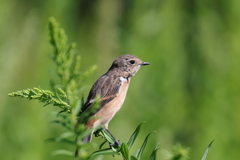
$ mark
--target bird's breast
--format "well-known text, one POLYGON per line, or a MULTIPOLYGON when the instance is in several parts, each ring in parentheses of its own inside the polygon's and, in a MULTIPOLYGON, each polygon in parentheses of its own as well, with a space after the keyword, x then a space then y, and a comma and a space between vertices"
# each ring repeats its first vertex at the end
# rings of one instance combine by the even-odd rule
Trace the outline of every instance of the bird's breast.
POLYGON ((103 124, 108 123, 119 110, 123 104, 125 99, 126 95, 129 85, 130 81, 122 77, 121 78, 121 83, 122 83, 119 89, 119 91, 116 97, 113 97, 115 98, 100 109, 95 115, 96 116, 100 118, 101 124, 103 124))

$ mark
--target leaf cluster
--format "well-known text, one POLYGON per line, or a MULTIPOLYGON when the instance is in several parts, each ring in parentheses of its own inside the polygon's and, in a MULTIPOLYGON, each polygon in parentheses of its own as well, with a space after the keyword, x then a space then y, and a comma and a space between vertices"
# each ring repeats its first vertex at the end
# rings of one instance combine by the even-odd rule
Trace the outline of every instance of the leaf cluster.
MULTIPOLYGON (((85 131, 84 125, 81 123, 77 123, 78 115, 84 103, 84 98, 80 99, 79 97, 79 93, 82 88, 82 83, 97 69, 96 65, 94 65, 85 71, 80 71, 80 63, 81 57, 74 52, 76 45, 73 43, 69 45, 67 43, 67 36, 64 31, 59 24, 52 16, 49 20, 49 24, 50 42, 53 47, 53 52, 50 57, 56 66, 54 72, 56 76, 50 82, 51 90, 44 90, 39 87, 35 87, 31 89, 22 90, 15 92, 9 93, 9 96, 14 97, 18 97, 25 98, 29 100, 37 100, 40 102, 44 103, 44 106, 49 105, 58 106, 61 110, 56 114, 57 119, 51 122, 61 125, 66 128, 68 131, 64 133, 59 136, 50 138, 45 141, 58 142, 62 142, 74 145, 78 148, 79 144, 75 141, 76 137, 82 137, 88 134, 89 131, 85 131)), ((57 150, 51 155, 65 154, 70 155, 74 155, 71 151, 57 150)), ((79 159, 80 158, 84 159, 84 156, 80 155, 79 159)), ((80 149, 84 150, 84 146, 80 149)))
POLYGON ((29 100, 35 99, 36 100, 40 100, 38 101, 46 104, 43 106, 50 105, 57 106, 69 112, 70 112, 70 106, 67 102, 67 96, 65 92, 59 88, 57 90, 56 94, 55 94, 49 90, 44 90, 40 88, 35 87, 32 89, 22 90, 15 92, 9 93, 8 95, 12 97, 16 97, 25 98, 29 100))
MULTIPOLYGON (((31 89, 22 90, 10 93, 9 96, 16 97, 25 98, 29 100, 37 100, 40 102, 44 103, 44 106, 49 105, 58 106, 62 111, 53 114, 58 118, 51 123, 59 124, 68 130, 57 137, 48 138, 46 142, 59 142, 74 145, 77 149, 78 154, 74 153, 74 152, 61 149, 54 151, 50 154, 53 156, 60 155, 66 155, 72 157, 77 156, 76 158, 83 160, 88 160, 93 159, 97 156, 102 155, 119 155, 125 160, 140 160, 147 145, 148 140, 153 131, 147 135, 142 144, 137 151, 131 152, 132 147, 139 134, 141 127, 143 123, 139 124, 129 139, 127 143, 123 143, 119 146, 112 146, 114 139, 109 133, 104 130, 101 130, 95 134, 103 137, 105 141, 100 145, 99 150, 92 153, 87 152, 87 148, 92 144, 86 144, 82 142, 82 139, 94 130, 85 130, 85 126, 83 121, 80 120, 85 118, 83 117, 79 116, 84 103, 84 98, 79 98, 78 96, 82 87, 82 82, 88 78, 97 68, 95 65, 91 67, 87 70, 82 72, 80 70, 80 63, 81 57, 74 52, 76 45, 73 43, 67 46, 67 35, 54 18, 50 18, 49 22, 50 42, 53 47, 53 53, 51 57, 56 66, 54 73, 56 73, 56 78, 50 81, 51 90, 44 90, 39 87, 35 87, 31 89), (110 147, 102 149, 107 142, 110 147)), ((188 151, 181 148, 181 146, 176 146, 173 151, 173 156, 168 160, 183 160, 188 159, 188 151)), ((156 154, 159 149, 157 144, 153 149, 148 159, 151 160, 156 160, 156 154)), ((201 160, 206 160, 206 158, 212 142, 211 142, 204 154, 201 160)), ((96 102, 92 108, 98 107, 99 101, 96 97, 96 102)), ((93 128, 97 130, 101 128, 93 128)))
MULTIPOLYGON (((107 142, 110 144, 113 144, 114 142, 114 140, 110 134, 104 130, 101 130, 101 132, 99 134, 105 138, 107 140, 100 145, 100 150, 97 151, 91 154, 88 158, 89 160, 96 156, 101 155, 118 155, 122 156, 124 160, 140 160, 142 157, 143 151, 145 150, 148 140, 149 136, 154 132, 151 132, 148 134, 143 142, 142 146, 136 151, 131 154, 130 151, 131 148, 139 134, 141 127, 143 123, 139 124, 129 139, 127 143, 120 144, 122 145, 120 146, 112 146, 110 145, 110 148, 101 149, 103 145, 107 142)), ((149 160, 156 160, 156 153, 159 148, 157 146, 159 145, 156 145, 152 151, 151 156, 150 154, 149 160)))

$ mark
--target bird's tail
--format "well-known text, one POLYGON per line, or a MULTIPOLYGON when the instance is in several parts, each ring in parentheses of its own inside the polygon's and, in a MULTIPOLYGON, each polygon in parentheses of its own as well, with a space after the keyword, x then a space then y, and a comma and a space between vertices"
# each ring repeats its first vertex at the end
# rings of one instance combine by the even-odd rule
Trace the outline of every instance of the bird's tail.
POLYGON ((83 142, 88 143, 91 141, 92 137, 92 134, 94 133, 92 133, 87 136, 88 137, 83 138, 83 142))
MULTIPOLYGON (((85 143, 87 143, 91 142, 93 132, 87 136, 81 140, 85 143)), ((79 156, 78 155, 78 147, 75 152, 75 157, 79 156)))

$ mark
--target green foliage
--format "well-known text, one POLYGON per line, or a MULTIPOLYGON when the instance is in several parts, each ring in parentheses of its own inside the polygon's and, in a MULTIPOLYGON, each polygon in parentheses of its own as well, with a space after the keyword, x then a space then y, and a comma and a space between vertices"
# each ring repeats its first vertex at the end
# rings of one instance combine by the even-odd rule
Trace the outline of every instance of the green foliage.
POLYGON ((201 160, 206 160, 208 153, 212 144, 215 140, 211 141, 206 150, 201 160))
MULTIPOLYGON (((50 156, 63 155, 72 157, 77 156, 78 159, 85 160, 89 160, 101 155, 119 155, 125 160, 138 160, 142 159, 145 150, 150 136, 153 132, 149 133, 144 140, 142 144, 137 151, 133 152, 130 151, 140 132, 143 123, 139 124, 129 139, 127 143, 123 143, 119 146, 114 144, 114 138, 109 133, 104 130, 101 130, 95 134, 104 138, 104 142, 100 146, 98 150, 90 154, 87 149, 92 144, 84 144, 82 141, 83 138, 92 132, 101 128, 95 128, 91 130, 86 130, 82 120, 86 117, 78 117, 80 111, 81 113, 81 108, 84 104, 84 100, 83 95, 81 99, 78 97, 83 83, 96 69, 96 65, 83 72, 80 72, 80 56, 74 53, 75 44, 67 45, 67 35, 54 18, 50 18, 49 22, 50 42, 55 50, 51 56, 51 57, 56 66, 55 72, 56 74, 56 78, 51 80, 50 84, 51 86, 51 90, 45 90, 35 87, 32 89, 23 90, 15 92, 9 93, 9 96, 16 97, 25 98, 29 100, 37 100, 40 102, 44 103, 44 106, 49 105, 57 106, 62 110, 59 112, 54 114, 59 118, 51 122, 58 124, 67 129, 67 131, 56 137, 48 138, 45 142, 61 142, 69 145, 73 145, 77 148, 77 152, 60 149, 52 152, 50 156), (107 142, 111 146, 103 149, 102 148, 107 142)), ((173 154, 170 160, 184 160, 188 159, 188 149, 183 148, 181 145, 176 145, 173 150, 173 154)), ((157 154, 156 154, 159 149, 157 144, 153 149, 149 157, 149 160, 156 160, 157 154)), ((98 97, 95 102, 89 113, 93 112, 99 106, 100 98, 98 97)), ((212 142, 211 142, 206 151, 202 159, 205 160, 212 142)))
MULTIPOLYGON (((32 89, 23 90, 15 92, 9 94, 9 96, 14 97, 18 97, 25 98, 31 100, 37 100, 45 104, 43 106, 50 105, 61 107, 61 111, 57 113, 58 119, 51 122, 58 124, 62 126, 69 131, 64 133, 57 137, 48 138, 46 141, 49 142, 62 142, 67 144, 74 145, 79 149, 79 143, 75 141, 76 137, 82 138, 90 133, 90 131, 85 131, 84 125, 80 123, 77 123, 77 115, 80 111, 83 104, 84 99, 79 100, 78 96, 82 86, 83 81, 87 79, 96 69, 96 66, 92 66, 87 70, 83 72, 80 72, 80 56, 74 53, 75 45, 74 43, 68 46, 67 43, 67 36, 64 31, 57 22, 54 18, 49 18, 49 22, 50 42, 55 50, 51 56, 52 60, 56 65, 56 69, 55 72, 57 76, 53 81, 52 79, 50 84, 53 91, 47 90, 43 90, 36 87, 32 89), (62 112, 66 112, 65 114, 62 112)), ((51 153, 52 156, 59 155, 63 155, 74 156, 74 153, 71 151, 61 150, 57 150, 51 153)), ((83 159, 87 156, 84 154, 79 154, 78 156, 83 159)), ((84 147, 80 147, 82 153, 85 152, 84 147)), ((97 107, 97 101, 94 105, 97 107)))
POLYGON ((150 156, 149 160, 156 160, 156 155, 157 151, 161 148, 158 148, 158 143, 154 148, 150 156))
MULTIPOLYGON (((152 132, 147 135, 142 145, 137 151, 133 152, 133 154, 130 153, 130 149, 134 143, 137 137, 143 123, 139 124, 133 133, 130 137, 128 143, 122 143, 121 146, 114 146, 110 145, 110 148, 100 149, 100 150, 93 153, 88 157, 88 159, 92 159, 94 157, 98 155, 120 155, 122 156, 124 160, 140 160, 142 157, 143 151, 144 151, 148 141, 148 139, 152 132)), ((104 137, 109 143, 109 144, 113 144, 114 143, 114 139, 112 137, 107 131, 103 130, 100 131, 99 135, 104 137)), ((153 149, 153 150, 150 156, 149 160, 156 160, 156 153, 158 149, 157 146, 153 149)), ((104 141, 102 145, 105 143, 104 141)), ((102 148, 102 147, 103 146, 99 147, 102 148)))
POLYGON ((127 143, 128 148, 130 149, 135 141, 137 136, 138 136, 139 133, 142 125, 144 122, 138 125, 138 126, 132 135, 127 143))
POLYGON ((140 160, 140 159, 142 156, 144 150, 146 146, 148 139, 152 132, 148 134, 145 139, 142 145, 142 146, 136 154, 136 157, 140 160))
POLYGON ((49 142, 62 142, 74 145, 75 143, 76 142, 69 139, 72 139, 76 136, 71 132, 66 132, 57 137, 49 138, 44 141, 49 142))
POLYGON ((73 42, 70 46, 67 46, 67 36, 62 28, 59 27, 59 25, 54 18, 50 18, 49 21, 50 41, 54 49, 54 51, 51 57, 52 57, 54 63, 56 64, 57 68, 56 70, 57 74, 60 79, 60 83, 68 93, 67 87, 68 88, 71 84, 73 80, 74 82, 74 78, 79 76, 80 62, 80 56, 75 57, 74 53, 75 45, 73 42))
POLYGON ((105 155, 120 155, 118 152, 114 151, 110 148, 105 148, 107 149, 103 149, 93 152, 87 159, 87 160, 91 160, 92 159, 96 156, 105 155))
POLYGON ((68 46, 67 43, 67 36, 56 20, 52 17, 49 20, 50 44, 51 43, 54 49, 54 51, 51 57, 53 61, 56 65, 56 72, 59 79, 58 83, 54 80, 51 81, 51 86, 53 89, 56 88, 61 87, 66 93, 69 97, 69 102, 72 107, 76 107, 77 103, 76 99, 78 97, 82 82, 88 78, 96 69, 97 68, 94 64, 91 68, 84 72, 80 72, 80 59, 81 59, 79 55, 74 54, 74 50, 76 45, 73 42, 72 44, 68 46))
POLYGON ((44 106, 49 105, 57 106, 63 109, 64 111, 71 112, 71 108, 69 104, 67 102, 67 97, 66 93, 59 88, 57 90, 56 95, 52 92, 48 90, 43 90, 40 88, 35 87, 32 89, 23 90, 19 91, 10 93, 8 95, 12 97, 16 97, 25 98, 31 100, 33 99, 38 100, 43 103, 44 103, 44 106))
POLYGON ((130 155, 128 145, 124 143, 121 145, 121 149, 120 149, 124 159, 128 160, 130 155))
POLYGON ((189 149, 184 147, 180 144, 175 144, 177 145, 173 146, 172 153, 170 153, 166 154, 168 160, 187 160, 189 159, 188 155, 189 153, 189 149))
POLYGON ((50 156, 64 155, 66 156, 73 157, 74 157, 74 152, 73 152, 66 150, 56 150, 52 152, 51 152, 50 156))

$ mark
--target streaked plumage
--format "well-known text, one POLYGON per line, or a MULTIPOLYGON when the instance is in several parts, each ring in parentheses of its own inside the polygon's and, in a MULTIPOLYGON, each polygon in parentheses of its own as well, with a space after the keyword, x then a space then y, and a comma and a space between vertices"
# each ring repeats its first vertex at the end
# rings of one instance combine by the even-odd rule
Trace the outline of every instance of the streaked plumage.
MULTIPOLYGON (((140 68, 144 65, 149 65, 149 63, 141 61, 138 57, 128 54, 127 55, 123 55, 114 60, 109 70, 96 81, 92 87, 90 91, 87 99, 82 110, 79 114, 79 117, 86 112, 91 107, 94 102, 97 95, 100 96, 100 107, 92 114, 87 118, 86 123, 86 128, 88 129, 102 125, 108 130, 108 124, 110 121, 119 110, 124 102, 130 81, 131 77, 135 75, 140 68)), ((84 139, 85 143, 91 141, 92 134, 84 139)))

